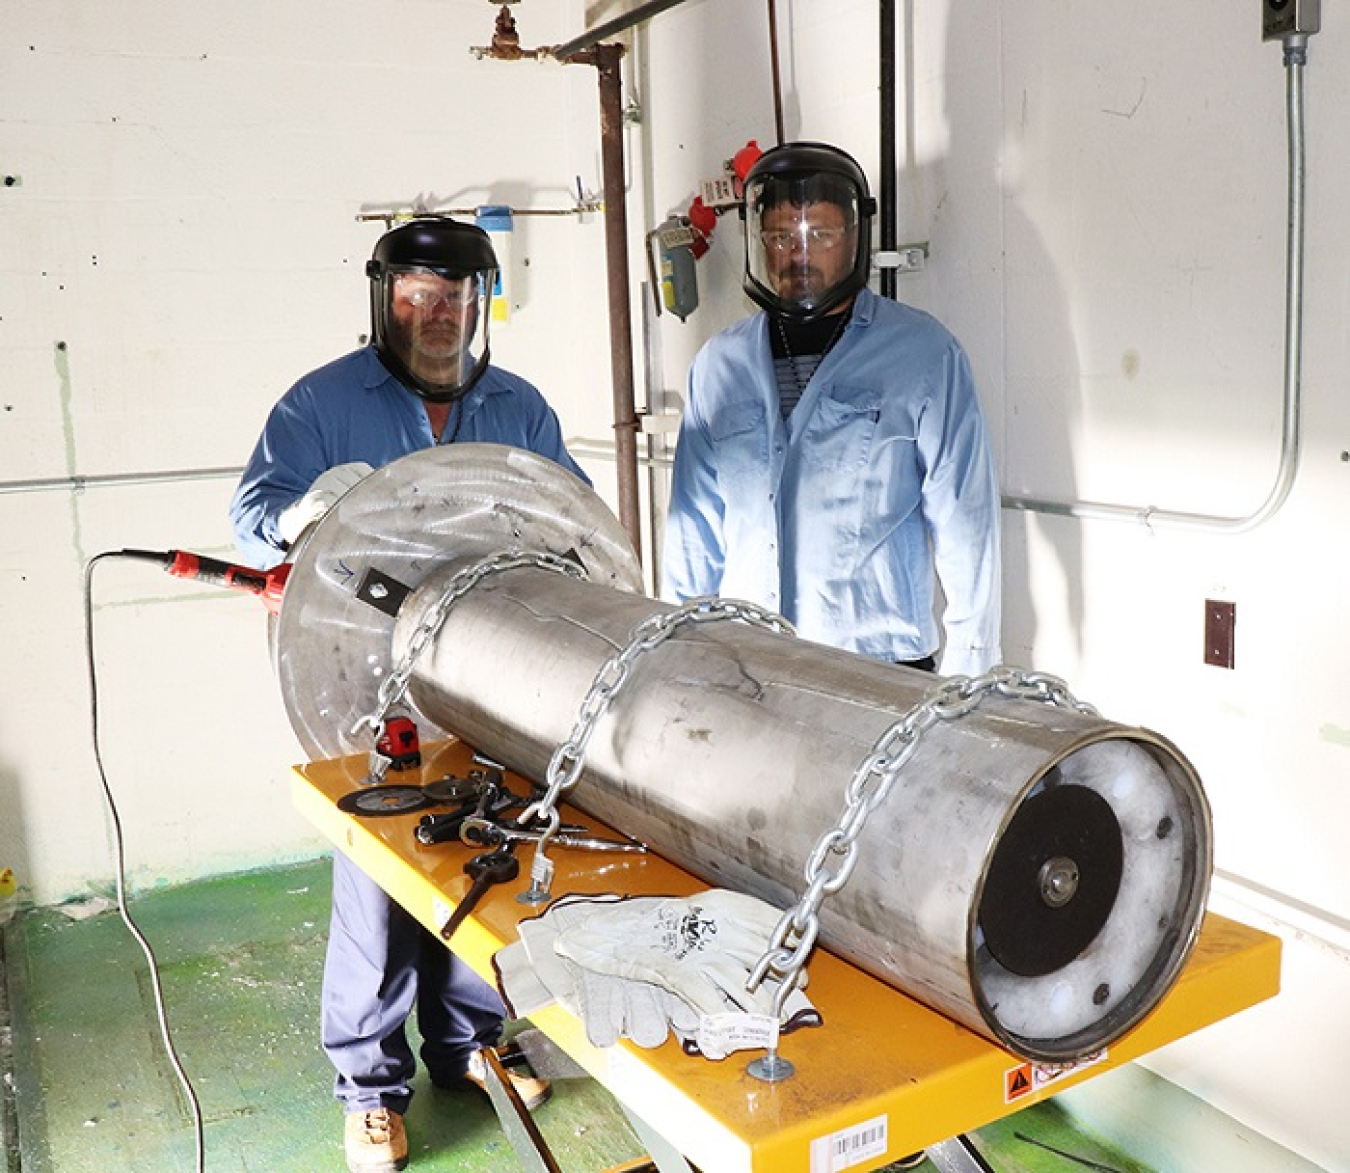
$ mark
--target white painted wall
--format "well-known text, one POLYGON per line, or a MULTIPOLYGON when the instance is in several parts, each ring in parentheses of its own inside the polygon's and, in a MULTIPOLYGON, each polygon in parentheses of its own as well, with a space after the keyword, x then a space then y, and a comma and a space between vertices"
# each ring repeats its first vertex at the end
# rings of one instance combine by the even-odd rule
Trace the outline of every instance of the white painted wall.
MULTIPOLYGON (((356 345, 367 326, 362 266, 380 226, 356 220, 362 210, 410 202, 565 206, 576 181, 600 187, 595 78, 590 68, 474 61, 467 49, 490 38, 493 6, 472 0, 165 6, 60 0, 0 6, 0 175, 17 177, 0 194, 0 614, 9 669, 0 683, 0 857, 43 903, 108 885, 112 859, 91 748, 81 600, 83 568, 101 550, 176 547, 226 555, 229 477, 73 487, 64 480, 238 466, 271 404, 298 374, 356 345)), ((1261 44, 1257 0, 1195 4, 948 0, 900 6, 900 240, 930 243, 929 269, 901 279, 900 297, 934 311, 965 341, 981 386, 1007 493, 1234 515, 1253 512, 1273 481, 1280 435, 1285 211, 1284 73, 1279 46, 1261 44)), ((1350 1170, 1350 854, 1343 849, 1350 812, 1350 627, 1340 614, 1348 583, 1350 245, 1337 217, 1350 170, 1345 134, 1350 46, 1329 3, 1306 70, 1309 185, 1302 468, 1287 506, 1252 534, 1194 533, 1008 513, 1004 652, 1009 660, 1058 673, 1109 716, 1162 731, 1196 762, 1215 810, 1218 909, 1282 934, 1286 994, 1152 1058, 1152 1068, 1325 1169, 1350 1170), (1204 599, 1237 603, 1237 667, 1229 672, 1201 662, 1204 599)), ((276 701, 258 604, 168 579, 149 567, 99 563, 93 589, 105 765, 121 806, 131 872, 138 886, 304 855, 319 848, 285 797, 287 765, 300 756, 276 701)), ((629 133, 632 235, 677 212, 747 139, 775 140, 763 0, 691 0, 655 18, 635 43, 627 74, 643 120, 629 133)), ((519 309, 494 341, 499 362, 535 380, 556 403, 570 437, 607 438, 610 406, 602 231, 594 217, 520 220, 514 250, 519 309)), ((877 175, 875 4, 855 0, 778 0, 787 135, 838 141, 877 175)), ((737 221, 726 217, 699 268, 703 306, 686 324, 662 315, 648 346, 657 406, 675 406, 689 357, 708 335, 741 316, 737 221)), ((586 25, 581 1, 524 0, 515 9, 526 45, 566 40, 586 25)), ((609 496, 613 468, 591 460, 590 471, 609 496)))
MULTIPOLYGON (((1201 0, 1181 11, 1158 0, 1129 5, 1028 0, 950 0, 939 4, 900 4, 899 240, 931 242, 928 271, 900 280, 900 297, 934 311, 965 341, 981 386, 1007 494, 1245 517, 1265 501, 1278 465, 1282 395, 1286 184, 1285 77, 1280 46, 1260 42, 1260 5, 1201 0)), ((1005 658, 1058 674, 1115 720, 1145 724, 1173 739, 1199 768, 1213 806, 1219 870, 1214 907, 1285 938, 1284 996, 1152 1057, 1151 1067, 1321 1167, 1350 1170, 1350 861, 1344 829, 1350 816, 1350 626, 1340 614, 1350 581, 1350 400, 1346 399, 1348 246, 1337 215, 1350 170, 1343 77, 1350 48, 1327 4, 1325 31, 1312 39, 1306 76, 1308 179, 1303 461, 1290 501, 1269 523, 1244 536, 1006 513, 1005 658), (1202 663, 1204 600, 1237 603, 1237 667, 1231 672, 1202 663)), ((659 146, 651 187, 658 214, 686 204, 696 182, 751 137, 774 141, 768 83, 744 39, 768 23, 761 4, 693 4, 652 22, 647 35, 650 97, 646 130, 659 146), (721 109, 686 93, 691 60, 721 109)), ((837 141, 877 176, 876 4, 841 0, 790 0, 784 37, 787 136, 837 141)), ((745 301, 718 290, 688 325, 660 319, 667 386, 678 391, 687 359, 707 335, 744 313, 745 301)), ((738 281, 735 226, 724 221, 700 275, 721 287, 738 281)), ((1173 1167, 1207 1171, 1202 1149, 1173 1167)), ((1250 1168, 1275 1168, 1264 1151, 1250 1168)))
MULTIPOLYGON (((496 9, 481 3, 208 4, 170 10, 152 2, 5 4, 0 52, 0 262, 0 604, 8 668, 0 688, 0 863, 12 867, 39 903, 111 886, 110 836, 91 748, 81 574, 95 554, 127 547, 233 555, 225 511, 236 476, 201 472, 243 465, 271 404, 302 373, 359 345, 369 327, 364 263, 384 226, 360 215, 409 205, 569 209, 577 186, 601 188, 595 71, 591 67, 475 60, 468 47, 489 43, 496 9), (178 474, 152 483, 107 483, 99 478, 178 474)), ((321 845, 288 804, 288 765, 302 757, 281 711, 268 660, 264 610, 253 600, 183 584, 146 565, 99 563, 92 577, 105 765, 127 830, 127 866, 138 885, 311 854, 321 845)), ((602 225, 596 217, 520 217, 512 251, 516 314, 493 338, 499 363, 536 381, 558 406, 569 434, 608 436, 611 416, 602 225)), ((535 43, 557 43, 585 27, 581 3, 541 6, 528 25, 535 43)), ((590 470, 611 496, 612 467, 590 470)))

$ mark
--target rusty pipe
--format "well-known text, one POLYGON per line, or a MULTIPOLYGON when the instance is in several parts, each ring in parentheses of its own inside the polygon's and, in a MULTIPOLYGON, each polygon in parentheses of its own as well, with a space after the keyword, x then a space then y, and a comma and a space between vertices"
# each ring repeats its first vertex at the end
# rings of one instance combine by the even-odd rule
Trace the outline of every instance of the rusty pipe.
POLYGON ((641 530, 639 502, 637 437, 640 427, 635 404, 625 188, 621 64, 625 48, 618 44, 601 44, 572 55, 568 60, 597 67, 600 101, 603 187, 611 359, 611 372, 617 473, 618 517, 635 551, 641 559, 641 530))

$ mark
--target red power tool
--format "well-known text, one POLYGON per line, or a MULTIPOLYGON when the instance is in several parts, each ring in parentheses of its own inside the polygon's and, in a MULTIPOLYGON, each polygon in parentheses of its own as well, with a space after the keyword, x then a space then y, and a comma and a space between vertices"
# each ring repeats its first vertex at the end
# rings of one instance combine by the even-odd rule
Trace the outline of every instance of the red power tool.
POLYGON ((248 593, 258 597, 273 615, 279 611, 285 584, 291 569, 291 563, 282 563, 268 570, 259 570, 188 552, 175 550, 164 552, 125 550, 123 554, 159 563, 170 575, 248 593))

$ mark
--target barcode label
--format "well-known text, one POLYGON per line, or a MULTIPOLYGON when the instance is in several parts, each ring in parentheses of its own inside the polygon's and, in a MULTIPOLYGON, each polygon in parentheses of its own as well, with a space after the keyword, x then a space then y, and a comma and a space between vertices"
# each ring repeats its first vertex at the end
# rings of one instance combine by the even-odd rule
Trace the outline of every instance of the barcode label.
POLYGON ((882 1115, 831 1135, 812 1140, 810 1155, 810 1173, 837 1173, 886 1152, 888 1145, 888 1117, 882 1115))

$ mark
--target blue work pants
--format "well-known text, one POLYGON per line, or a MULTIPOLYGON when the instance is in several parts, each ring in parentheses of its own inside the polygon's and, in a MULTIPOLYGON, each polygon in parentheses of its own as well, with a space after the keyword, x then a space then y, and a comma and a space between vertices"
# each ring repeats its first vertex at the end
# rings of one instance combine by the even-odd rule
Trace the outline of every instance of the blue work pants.
POLYGON ((334 852, 332 912, 322 988, 321 1035, 325 1051, 336 1070, 335 1094, 347 1112, 383 1106, 405 1113, 412 1094, 410 1084, 416 1065, 404 1026, 415 1008, 422 1040, 421 1056, 434 1083, 450 1084, 465 1072, 471 1053, 499 1042, 505 1010, 498 993, 401 907, 341 852, 334 852))

